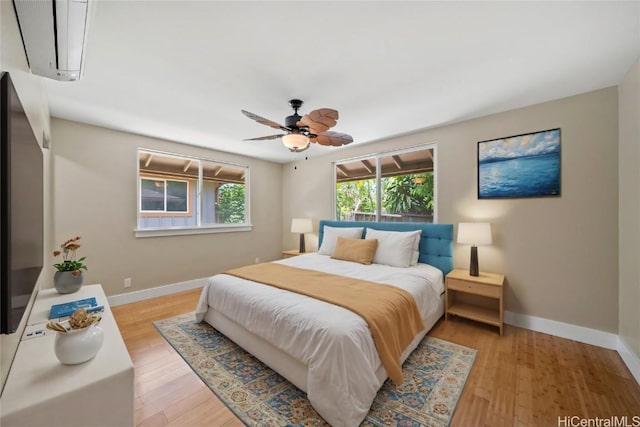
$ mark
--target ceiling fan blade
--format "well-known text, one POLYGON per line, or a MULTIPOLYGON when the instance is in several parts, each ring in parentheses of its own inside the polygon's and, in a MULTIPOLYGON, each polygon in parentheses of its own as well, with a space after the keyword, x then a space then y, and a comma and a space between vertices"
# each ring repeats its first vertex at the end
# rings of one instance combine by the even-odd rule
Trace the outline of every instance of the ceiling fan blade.
POLYGON ((309 113, 304 115, 296 124, 299 127, 308 127, 311 132, 317 134, 326 131, 337 124, 337 119, 339 118, 338 111, 326 108, 322 108, 320 109, 314 110, 309 113))
POLYGON ((340 146, 349 144, 353 142, 353 138, 348 134, 337 132, 329 131, 321 133, 315 138, 310 138, 310 141, 326 146, 340 146))
POLYGON ((259 137, 247 139, 242 140, 245 141, 249 141, 266 140, 270 140, 279 138, 283 136, 285 136, 285 134, 276 134, 278 135, 274 135, 259 137))
POLYGON ((288 131, 292 130, 288 128, 275 122, 247 111, 243 110, 241 110, 242 113, 249 118, 261 124, 266 125, 273 128, 288 131))

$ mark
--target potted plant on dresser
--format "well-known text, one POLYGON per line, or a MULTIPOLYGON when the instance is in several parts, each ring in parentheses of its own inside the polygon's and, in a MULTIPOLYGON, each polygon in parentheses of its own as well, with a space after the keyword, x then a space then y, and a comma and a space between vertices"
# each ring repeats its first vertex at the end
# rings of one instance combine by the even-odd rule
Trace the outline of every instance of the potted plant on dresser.
POLYGON ((78 291, 82 285, 83 279, 82 270, 88 270, 84 262, 86 257, 76 259, 76 252, 80 247, 78 241, 82 238, 78 236, 68 240, 61 245, 61 250, 57 250, 53 252, 54 257, 62 255, 63 261, 53 265, 58 270, 54 276, 54 284, 57 291, 62 294, 72 293, 78 291))

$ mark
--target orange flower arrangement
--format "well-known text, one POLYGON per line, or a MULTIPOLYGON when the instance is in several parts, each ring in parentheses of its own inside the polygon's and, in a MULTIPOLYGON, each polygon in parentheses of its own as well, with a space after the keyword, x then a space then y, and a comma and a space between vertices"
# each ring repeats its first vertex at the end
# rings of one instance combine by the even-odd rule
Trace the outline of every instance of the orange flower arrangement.
POLYGON ((81 247, 78 241, 82 238, 78 236, 68 240, 61 245, 62 251, 57 250, 53 252, 53 256, 58 256, 62 254, 63 262, 54 264, 54 267, 59 271, 71 271, 73 276, 78 276, 82 273, 81 270, 87 270, 87 268, 84 264, 85 256, 76 260, 76 251, 81 247))

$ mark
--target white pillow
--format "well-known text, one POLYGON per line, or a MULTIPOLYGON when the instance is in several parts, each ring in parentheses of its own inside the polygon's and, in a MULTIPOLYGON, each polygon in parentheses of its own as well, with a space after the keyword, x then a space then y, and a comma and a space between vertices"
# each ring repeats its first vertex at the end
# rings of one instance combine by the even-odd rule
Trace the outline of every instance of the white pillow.
POLYGON ((378 247, 373 259, 373 263, 388 265, 396 267, 409 267, 414 259, 417 263, 416 255, 421 235, 421 230, 417 230, 408 232, 384 231, 367 228, 365 238, 368 239, 378 239, 378 247))
POLYGON ((317 254, 327 255, 332 256, 336 246, 337 238, 341 237, 353 239, 361 239, 364 227, 332 227, 324 225, 323 232, 323 240, 317 254))
POLYGON ((414 248, 414 252, 413 252, 411 261, 410 265, 413 266, 417 265, 420 253, 419 251, 419 247, 421 239, 421 231, 423 230, 417 230, 420 231, 416 236, 416 238, 414 248))

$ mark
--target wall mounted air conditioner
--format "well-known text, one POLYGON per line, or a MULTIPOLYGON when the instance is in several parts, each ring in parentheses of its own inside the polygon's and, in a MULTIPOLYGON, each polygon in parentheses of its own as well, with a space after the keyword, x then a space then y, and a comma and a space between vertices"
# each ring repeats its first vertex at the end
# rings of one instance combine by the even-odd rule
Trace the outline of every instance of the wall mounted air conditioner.
POLYGON ((93 0, 13 0, 15 10, 29 66, 33 74, 39 75, 61 81, 71 81, 78 80, 82 77, 89 21, 93 7, 93 0))

